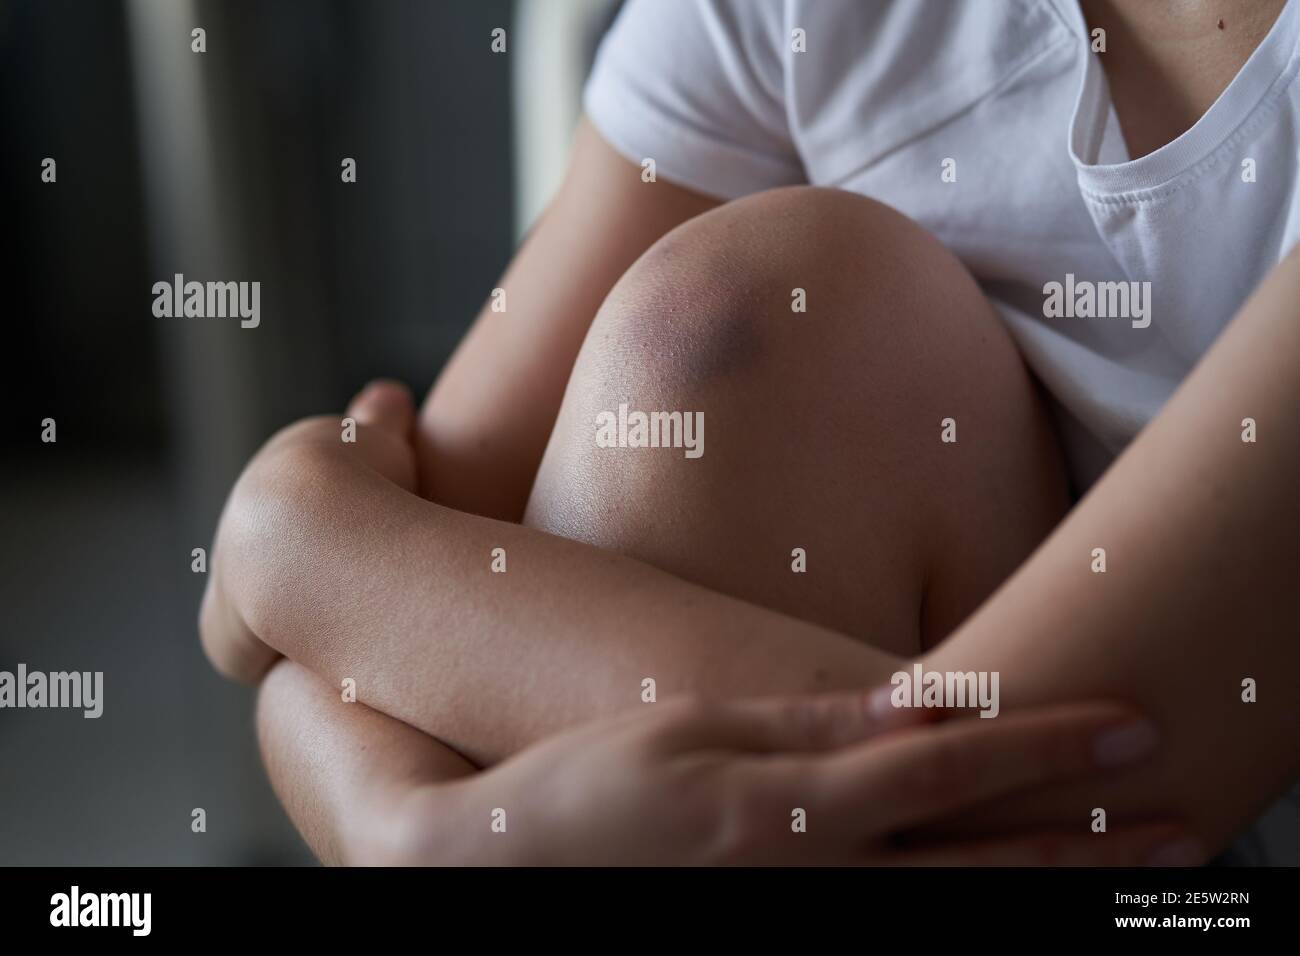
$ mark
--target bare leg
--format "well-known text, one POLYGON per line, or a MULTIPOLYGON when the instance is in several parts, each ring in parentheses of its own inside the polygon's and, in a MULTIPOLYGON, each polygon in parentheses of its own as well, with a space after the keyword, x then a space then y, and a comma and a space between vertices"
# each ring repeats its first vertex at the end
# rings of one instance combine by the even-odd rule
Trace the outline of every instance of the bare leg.
POLYGON ((840 191, 801 187, 777 190, 732 203, 691 220, 659 241, 625 274, 603 305, 580 354, 529 504, 524 523, 638 558, 695 582, 848 633, 889 651, 909 655, 942 639, 1021 562, 1065 512, 1067 500, 1059 452, 1035 389, 998 317, 964 267, 921 227, 880 203, 840 191), (689 460, 680 448, 597 448, 596 416, 625 402, 632 410, 704 412, 704 456, 689 460), (944 418, 955 420, 956 443, 941 441, 944 418), (795 548, 806 551, 807 573, 793 572, 795 548), (794 311, 798 290, 804 290, 807 312, 794 311))

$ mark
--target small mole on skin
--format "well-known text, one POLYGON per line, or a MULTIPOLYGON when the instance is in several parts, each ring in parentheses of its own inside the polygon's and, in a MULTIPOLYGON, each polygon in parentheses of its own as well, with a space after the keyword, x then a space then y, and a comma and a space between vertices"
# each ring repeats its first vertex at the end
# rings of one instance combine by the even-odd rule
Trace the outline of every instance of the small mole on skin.
POLYGON ((1223 19, 1219 19, 1217 22, 1217 27, 1219 30, 1223 30, 1225 25, 1223 19))

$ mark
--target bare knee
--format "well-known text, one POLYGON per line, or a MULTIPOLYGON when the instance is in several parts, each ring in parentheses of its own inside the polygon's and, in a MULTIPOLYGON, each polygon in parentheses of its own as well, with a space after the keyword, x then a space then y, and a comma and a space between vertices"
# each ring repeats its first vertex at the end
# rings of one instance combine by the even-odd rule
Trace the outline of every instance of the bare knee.
POLYGON ((580 364, 584 375, 644 376, 664 387, 695 387, 713 379, 739 376, 782 360, 805 369, 816 358, 819 376, 857 350, 869 348, 882 360, 912 351, 922 339, 959 323, 983 333, 1002 334, 968 273, 941 244, 910 219, 880 203, 852 193, 817 187, 791 187, 765 192, 724 205, 673 230, 645 253, 615 286, 593 324, 580 364))
POLYGON ((606 299, 582 349, 531 500, 527 520, 538 527, 642 558, 690 579, 853 634, 896 634, 891 649, 905 651, 924 627, 916 621, 928 581, 941 580, 932 598, 930 630, 945 630, 1022 558, 1055 518, 1060 499, 1047 490, 1021 515, 1027 497, 1010 494, 999 483, 1051 480, 1050 438, 1027 375, 1001 323, 969 274, 940 243, 907 217, 872 200, 836 190, 798 187, 764 193, 722 206, 673 230, 636 262, 606 299), (705 455, 696 461, 651 448, 600 449, 594 439, 594 421, 622 405, 641 410, 704 411, 705 455), (817 579, 791 577, 791 549, 811 546, 821 567, 817 579), (957 419, 960 443, 941 444, 941 421, 957 419), (989 503, 979 520, 969 520, 972 500, 989 503), (984 560, 987 572, 974 574, 960 565, 984 560), (976 582, 945 590, 944 578, 976 582))

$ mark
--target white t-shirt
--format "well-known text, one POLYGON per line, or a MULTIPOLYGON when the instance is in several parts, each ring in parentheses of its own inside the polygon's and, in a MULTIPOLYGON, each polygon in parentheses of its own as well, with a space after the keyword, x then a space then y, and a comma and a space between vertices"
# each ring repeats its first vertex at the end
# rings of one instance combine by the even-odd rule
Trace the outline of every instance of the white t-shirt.
POLYGON ((1300 237, 1296 172, 1300 119, 1300 3, 1291 2, 1236 78, 1194 127, 1158 151, 1130 162, 1100 63, 1076 0, 629 0, 601 47, 583 99, 587 115, 612 146, 637 162, 651 157, 663 178, 724 200, 796 182, 839 187, 884 201, 926 226, 962 260, 1000 310, 1027 361, 1052 395, 1075 489, 1085 490, 1155 414, 1261 280, 1300 237), (1055 313, 1045 286, 1060 283, 1055 313))
MULTIPOLYGON (((1220 98, 1190 130, 1148 156, 1130 161, 1086 23, 1074 0, 629 0, 601 47, 583 100, 588 117, 614 147, 637 163, 651 157, 663 178, 724 200, 782 185, 809 183, 843 188, 884 201, 925 225, 964 262, 1004 317, 1024 357, 1051 393, 1075 488, 1085 490, 1156 413, 1262 279, 1300 237, 1297 154, 1300 149, 1300 0, 1289 0, 1274 26, 1220 98), (1144 309, 1140 284, 1125 309, 1118 287, 1100 283, 1150 283, 1144 309), (1082 317, 1089 285, 1109 317, 1082 317), (1051 283, 1060 283, 1059 310, 1050 315, 1051 283)), ((1300 862, 1300 835, 1294 805, 1279 804, 1263 824, 1273 862, 1300 862)))

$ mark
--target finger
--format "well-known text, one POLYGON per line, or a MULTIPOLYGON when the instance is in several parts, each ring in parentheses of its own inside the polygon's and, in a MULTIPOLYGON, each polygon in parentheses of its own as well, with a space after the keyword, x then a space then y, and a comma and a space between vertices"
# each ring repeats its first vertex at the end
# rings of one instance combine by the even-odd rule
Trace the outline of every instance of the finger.
POLYGON ((400 382, 384 379, 378 379, 369 383, 350 403, 346 414, 359 424, 380 430, 405 441, 411 433, 415 418, 415 408, 413 398, 408 388, 400 382))
MULTIPOLYGON (((869 694, 861 691, 850 692, 753 699, 688 705, 674 723, 665 740, 672 746, 710 747, 757 753, 826 751, 845 747, 870 739, 873 735, 901 726, 896 714, 883 721, 869 706, 869 694)), ((928 717, 922 709, 914 709, 913 725, 921 725, 928 717)))
POLYGON ((871 691, 868 698, 868 707, 877 723, 882 729, 917 724, 916 715, 919 712, 925 715, 925 722, 938 722, 957 715, 949 708, 930 707, 920 708, 895 705, 896 686, 892 682, 880 686, 871 691))
POLYGON ((1091 703, 1036 709, 989 719, 971 718, 902 731, 812 763, 807 770, 814 796, 825 811, 859 813, 873 833, 925 822, 1028 787, 1132 764, 1152 754, 1158 741, 1156 728, 1119 704, 1091 703))
POLYGON ((902 866, 1048 866, 1052 867, 1093 866, 1198 865, 1207 859, 1199 843, 1175 824, 1144 824, 1110 830, 1104 833, 1089 832, 1073 834, 1055 832, 971 841, 900 851, 877 861, 902 866))

